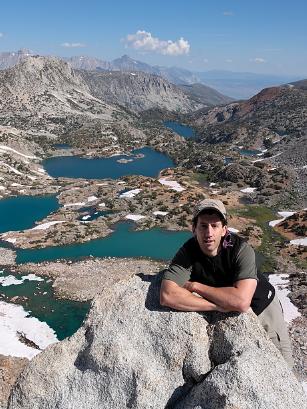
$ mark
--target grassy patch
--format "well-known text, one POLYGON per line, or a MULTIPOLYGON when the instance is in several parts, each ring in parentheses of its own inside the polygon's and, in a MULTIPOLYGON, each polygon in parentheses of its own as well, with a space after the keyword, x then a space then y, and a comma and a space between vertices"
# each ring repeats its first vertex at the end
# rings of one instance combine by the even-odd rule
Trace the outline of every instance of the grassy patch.
POLYGON ((192 178, 197 181, 197 182, 201 184, 205 184, 211 182, 213 177, 212 178, 212 173, 208 172, 194 172, 192 178))
POLYGON ((260 269, 264 272, 270 272, 274 270, 276 263, 277 250, 276 246, 284 244, 285 239, 271 228, 268 223, 268 222, 277 218, 275 212, 268 208, 263 206, 250 205, 245 207, 241 209, 232 210, 231 213, 240 216, 255 219, 257 225, 262 229, 263 233, 262 241, 261 245, 257 248, 257 252, 258 252, 264 256, 264 261, 260 269))

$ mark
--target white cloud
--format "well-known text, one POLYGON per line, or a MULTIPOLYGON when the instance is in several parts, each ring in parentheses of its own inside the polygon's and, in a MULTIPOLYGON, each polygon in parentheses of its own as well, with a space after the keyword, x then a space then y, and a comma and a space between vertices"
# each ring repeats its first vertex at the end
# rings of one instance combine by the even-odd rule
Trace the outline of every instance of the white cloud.
POLYGON ((266 60, 260 57, 255 57, 257 58, 253 58, 249 60, 250 62, 261 63, 265 63, 266 61, 266 60))
POLYGON ((4 35, 1 31, 0 34, 0 38, 4 36, 4 35))
POLYGON ((164 55, 169 55, 174 56, 179 55, 188 54, 190 49, 190 45, 182 36, 178 41, 166 40, 160 40, 159 38, 153 37, 151 33, 143 30, 139 30, 134 34, 128 34, 123 41, 126 43, 126 47, 130 47, 137 50, 146 51, 152 51, 164 55))
POLYGON ((210 61, 206 58, 204 58, 203 61, 204 63, 208 63, 210 61))
POLYGON ((223 14, 225 16, 232 16, 235 14, 231 11, 224 11, 223 14))
POLYGON ((77 43, 79 42, 73 43, 65 42, 61 44, 62 47, 71 48, 79 48, 87 46, 83 43, 77 43))
POLYGON ((226 59, 225 62, 230 63, 234 62, 233 61, 232 59, 226 59))

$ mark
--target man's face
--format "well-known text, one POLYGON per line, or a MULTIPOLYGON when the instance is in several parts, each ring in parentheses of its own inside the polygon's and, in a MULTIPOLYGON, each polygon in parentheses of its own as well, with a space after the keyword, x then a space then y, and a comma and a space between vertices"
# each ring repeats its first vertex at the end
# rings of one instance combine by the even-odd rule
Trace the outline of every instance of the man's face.
POLYGON ((202 214, 198 217, 196 226, 193 229, 193 233, 196 238, 201 249, 206 255, 211 256, 216 256, 218 252, 222 237, 224 237, 226 233, 227 229, 223 224, 220 218, 217 214, 213 213, 214 214, 202 214))

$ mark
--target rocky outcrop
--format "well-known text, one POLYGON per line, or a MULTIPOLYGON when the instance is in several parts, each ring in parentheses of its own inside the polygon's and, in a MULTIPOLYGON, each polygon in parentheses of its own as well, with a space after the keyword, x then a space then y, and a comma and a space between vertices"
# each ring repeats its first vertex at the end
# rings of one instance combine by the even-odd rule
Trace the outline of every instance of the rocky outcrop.
POLYGON ((8 249, 4 248, 1 248, 0 251, 0 265, 2 266, 13 265, 15 264, 16 254, 13 250, 8 249))
POLYGON ((24 358, 20 358, 0 355, 0 409, 6 408, 6 404, 10 393, 10 389, 23 369, 28 363, 28 359, 24 358))
POLYGON ((192 111, 202 107, 204 105, 189 98, 182 90, 161 77, 154 75, 141 72, 121 72, 117 71, 97 72, 80 71, 80 73, 90 89, 91 94, 97 98, 107 102, 107 103, 120 105, 137 112, 155 108, 184 113, 192 111))
POLYGON ((8 405, 9 409, 59 408, 63 409, 75 407, 82 408, 204 408, 209 409, 234 408, 247 409, 288 408, 306 408, 306 403, 300 386, 276 349, 266 338, 255 317, 249 314, 215 315, 211 316, 197 313, 188 313, 172 311, 159 305, 160 276, 151 276, 139 274, 125 281, 120 282, 107 289, 97 298, 83 327, 72 337, 47 349, 35 358, 22 374, 14 388, 8 405))
POLYGON ((55 134, 66 132, 70 129, 77 128, 87 121, 95 119, 110 121, 113 113, 117 112, 116 108, 110 106, 90 94, 89 89, 80 76, 65 62, 56 58, 36 57, 28 57, 19 64, 6 70, 0 71, 0 106, 1 110, 0 123, 5 126, 13 126, 20 129, 37 130, 44 130, 55 134))

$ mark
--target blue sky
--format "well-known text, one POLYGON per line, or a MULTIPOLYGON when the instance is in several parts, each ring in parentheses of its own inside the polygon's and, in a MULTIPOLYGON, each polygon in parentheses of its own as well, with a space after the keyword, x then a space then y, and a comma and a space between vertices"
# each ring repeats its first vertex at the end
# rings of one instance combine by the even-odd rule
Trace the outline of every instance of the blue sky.
POLYGON ((153 65, 177 66, 198 71, 217 69, 263 73, 298 75, 307 79, 307 2, 302 0, 215 0, 177 0, 133 1, 113 0, 105 1, 90 0, 84 1, 12 0, 1 2, 0 27, 0 52, 17 50, 21 48, 27 48, 38 54, 66 56, 79 55, 87 55, 107 60, 111 60, 125 54, 153 65))

